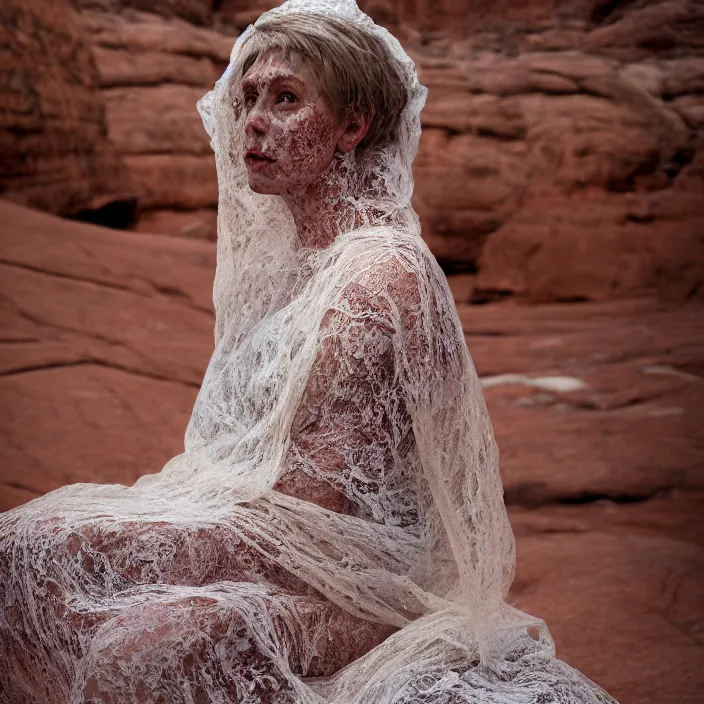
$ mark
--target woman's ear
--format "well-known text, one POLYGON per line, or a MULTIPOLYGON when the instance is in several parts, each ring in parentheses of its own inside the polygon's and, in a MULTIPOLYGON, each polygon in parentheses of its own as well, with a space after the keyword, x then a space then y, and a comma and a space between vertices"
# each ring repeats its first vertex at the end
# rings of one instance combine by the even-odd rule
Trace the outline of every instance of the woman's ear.
POLYGON ((368 132, 371 121, 371 115, 361 115, 353 114, 344 122, 345 128, 337 143, 337 148, 344 153, 351 152, 364 138, 368 132))

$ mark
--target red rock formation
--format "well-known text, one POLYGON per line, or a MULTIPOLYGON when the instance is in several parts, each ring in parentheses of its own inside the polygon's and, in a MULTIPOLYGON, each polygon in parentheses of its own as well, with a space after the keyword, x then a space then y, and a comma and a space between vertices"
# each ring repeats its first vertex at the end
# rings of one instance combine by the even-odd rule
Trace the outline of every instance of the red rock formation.
MULTIPOLYGON (((402 35, 430 89, 416 171, 416 203, 429 244, 449 269, 466 271, 450 278, 501 451, 501 470, 518 546, 518 572, 510 597, 514 604, 548 620, 560 655, 626 702, 696 704, 704 686, 699 654, 704 613, 698 591, 704 566, 703 502, 704 346, 702 295, 704 228, 704 40, 701 3, 684 0, 548 0, 445 3, 369 0, 362 7, 402 35), (516 297, 536 301, 596 299, 592 302, 518 305, 516 297), (467 305, 509 296, 513 301, 467 305)), ((268 7, 225 0, 76 0, 81 20, 62 2, 9 0, 0 6, 3 65, 0 182, 6 196, 66 215, 117 203, 137 194, 143 211, 135 233, 117 232, 65 221, 0 201, 0 323, 4 332, 0 347, 0 511, 76 480, 130 483, 177 454, 212 344, 211 292, 215 261, 213 244, 145 233, 150 231, 201 239, 214 238, 217 195, 214 164, 194 106, 226 64, 234 34, 268 7)))
POLYGON ((678 300, 701 294, 704 275, 704 154, 702 83, 704 79, 704 40, 697 30, 704 18, 701 4, 683 1, 640 3, 495 3, 482 9, 471 3, 464 23, 447 23, 443 37, 425 30, 408 34, 430 94, 422 118, 425 129, 416 166, 416 203, 430 247, 449 269, 479 270, 474 293, 476 301, 514 294, 534 300, 601 299, 650 292, 678 300))
POLYGON ((700 302, 682 306, 643 298, 632 300, 527 306, 512 303, 458 306, 468 345, 480 374, 484 377, 485 394, 501 451, 501 469, 508 502, 523 505, 590 500, 603 496, 628 501, 674 491, 704 491, 704 448, 700 440, 704 423, 704 305, 700 302))
POLYGON ((215 254, 212 245, 178 238, 114 231, 59 219, 0 201, 0 253, 2 276, 0 387, 3 447, 0 511, 64 484, 77 481, 130 482, 145 472, 160 470, 166 460, 182 450, 184 429, 211 351, 213 323, 211 301, 215 254))
POLYGON ((0 191, 7 198, 64 215, 89 214, 112 206, 112 216, 125 224, 131 219, 134 209, 134 192, 122 161, 108 140, 103 102, 97 90, 97 74, 90 43, 83 34, 78 16, 66 0, 5 0, 0 6, 0 60, 3 66, 0 90, 0 191))
POLYGON ((216 25, 224 26, 230 28, 241 31, 247 26, 252 23, 264 12, 279 4, 270 0, 221 0, 217 4, 217 8, 214 14, 214 18, 216 25))
MULTIPOLYGON (((179 1, 155 3, 150 13, 133 10, 133 6, 148 8, 150 3, 115 2, 105 3, 92 0, 81 0, 83 24, 93 41, 102 97, 106 103, 109 137, 123 157, 137 191, 142 218, 155 231, 178 235, 185 233, 211 239, 216 237, 215 210, 217 203, 217 180, 213 155, 195 103, 210 89, 228 61, 234 37, 186 22, 197 15, 204 21, 210 17, 209 3, 179 1), (194 217, 199 225, 193 228, 194 217)), ((144 230, 143 222, 137 228, 144 230)))
POLYGON ((672 498, 664 500, 655 499, 639 504, 616 504, 607 501, 590 505, 546 507, 530 511, 511 509, 510 516, 517 538, 517 577, 509 599, 518 607, 545 618, 555 639, 557 653, 608 689, 620 702, 646 704, 680 703, 693 704, 700 702, 704 679, 700 665, 700 637, 703 614, 700 597, 704 559, 701 529, 697 529, 697 515, 704 507, 700 498, 672 498))
MULTIPOLYGON (((514 295, 536 301, 597 299, 650 294, 677 301, 702 294, 704 274, 704 166, 702 126, 704 122, 704 40, 697 30, 704 18, 701 4, 687 0, 616 3, 605 0, 467 2, 437 7, 421 2, 369 0, 362 7, 397 32, 416 59, 430 95, 423 116, 424 132, 416 165, 416 204, 428 243, 448 270, 478 273, 471 285, 475 302, 514 295)), ((57 140, 50 129, 68 121, 34 123, 30 107, 15 110, 28 136, 10 146, 20 158, 9 159, 8 186, 42 207, 65 213, 111 201, 104 183, 130 183, 102 159, 107 147, 86 124, 105 103, 109 138, 125 163, 143 215, 136 229, 214 239, 217 190, 214 162, 195 105, 225 66, 236 33, 270 5, 265 0, 246 6, 239 0, 158 0, 77 0, 98 68, 100 95, 84 87, 70 139, 57 140), (81 168, 85 148, 94 180, 53 178, 81 168), (58 205, 56 195, 77 192, 88 205, 58 205), (46 155, 46 141, 64 150, 59 166, 46 155), (47 163, 41 179, 27 180, 22 170, 36 171, 38 163, 47 163)), ((34 23, 49 35, 62 23, 49 13, 34 23)), ((13 101, 32 102, 18 81, 13 101)), ((92 63, 83 46, 80 65, 92 63)))
POLYGON ((118 13, 126 9, 133 9, 151 13, 169 18, 179 18, 198 25, 208 24, 212 18, 212 10, 216 0, 77 0, 77 4, 81 7, 111 13, 118 13))

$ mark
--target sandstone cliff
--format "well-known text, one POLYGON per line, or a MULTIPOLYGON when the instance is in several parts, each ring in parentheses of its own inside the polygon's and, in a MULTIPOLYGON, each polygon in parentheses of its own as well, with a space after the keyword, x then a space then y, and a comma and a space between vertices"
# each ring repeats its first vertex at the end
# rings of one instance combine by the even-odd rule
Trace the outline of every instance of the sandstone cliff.
POLYGON ((110 210, 110 220, 119 226, 128 225, 133 218, 136 202, 135 193, 118 151, 109 138, 104 106, 99 93, 99 84, 92 44, 82 29, 80 17, 66 0, 6 0, 0 6, 0 193, 16 201, 62 215, 94 215, 104 209, 110 210))
MULTIPOLYGON (((514 296, 533 301, 603 299, 648 293, 673 301, 704 295, 704 147, 704 9, 695 0, 634 0, 624 3, 593 0, 467 2, 448 5, 370 0, 361 6, 397 33, 414 57, 430 95, 422 117, 424 132, 416 164, 416 205, 427 241, 447 271, 467 273, 467 297, 476 302, 514 296)), ((75 0, 75 12, 56 2, 44 15, 40 1, 22 5, 23 24, 6 8, 3 17, 15 70, 8 76, 4 99, 12 103, 9 121, 2 128, 3 148, 13 153, 1 183, 12 198, 61 214, 77 214, 108 224, 124 225, 130 218, 129 202, 138 206, 136 230, 207 239, 215 238, 217 187, 214 162, 194 104, 222 72, 237 33, 267 7, 266 1, 248 5, 234 0, 75 0), (52 63, 52 94, 66 97, 51 103, 48 80, 33 57, 59 28, 75 47, 57 59, 51 52, 40 59, 52 63), (71 82, 62 66, 80 66, 81 80, 71 82), (21 36, 34 38, 22 49, 21 36)))

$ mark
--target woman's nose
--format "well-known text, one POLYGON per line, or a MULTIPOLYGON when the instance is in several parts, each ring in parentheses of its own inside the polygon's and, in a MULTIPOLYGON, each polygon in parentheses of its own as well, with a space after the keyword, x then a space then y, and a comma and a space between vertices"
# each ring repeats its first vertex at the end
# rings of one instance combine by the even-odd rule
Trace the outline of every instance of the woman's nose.
POLYGON ((245 134, 249 135, 256 134, 264 135, 268 130, 268 120, 262 108, 255 104, 248 113, 245 120, 245 134))

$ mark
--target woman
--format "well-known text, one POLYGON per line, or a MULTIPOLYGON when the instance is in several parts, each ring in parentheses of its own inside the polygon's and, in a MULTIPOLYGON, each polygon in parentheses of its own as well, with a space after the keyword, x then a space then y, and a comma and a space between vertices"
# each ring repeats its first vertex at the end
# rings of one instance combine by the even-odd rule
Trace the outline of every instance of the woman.
POLYGON ((238 39, 225 75, 199 105, 217 157, 220 192, 215 349, 186 433, 185 452, 132 487, 77 485, 62 488, 0 517, 0 565, 2 573, 0 632, 6 652, 0 667, 2 702, 321 702, 381 704, 395 702, 613 702, 601 689, 557 659, 545 624, 507 606, 504 600, 513 575, 514 541, 503 503, 496 447, 484 400, 445 278, 423 241, 411 202, 411 166, 420 133, 419 113, 426 97, 412 63, 395 39, 360 12, 352 0, 291 0, 264 15, 238 39))

